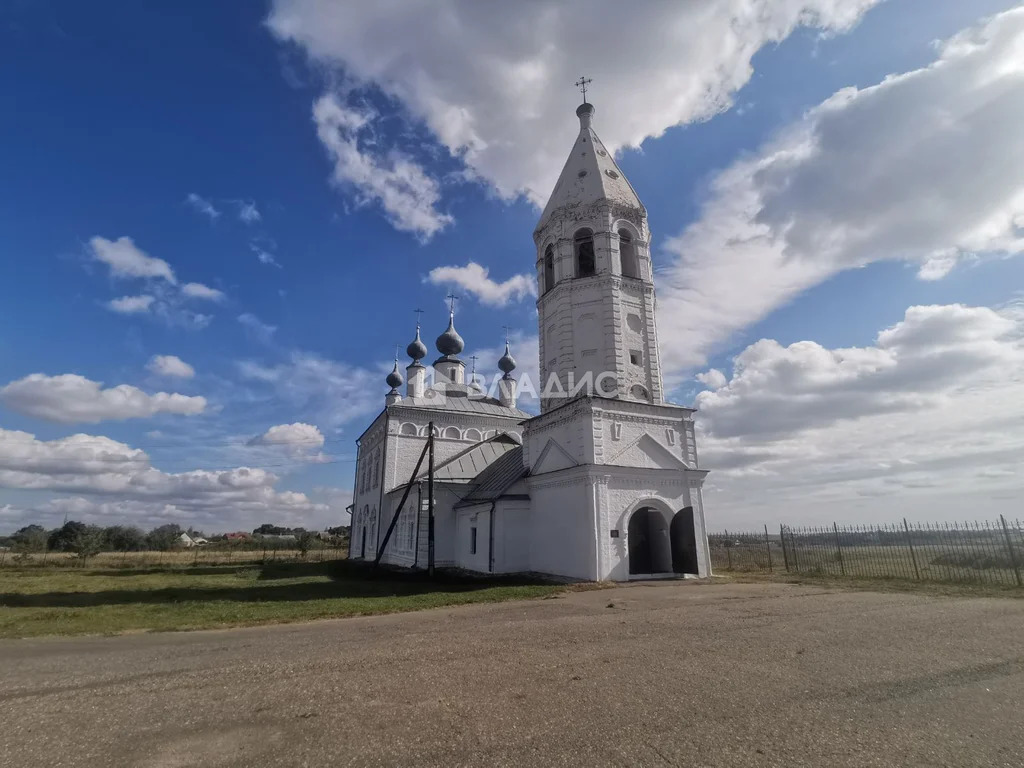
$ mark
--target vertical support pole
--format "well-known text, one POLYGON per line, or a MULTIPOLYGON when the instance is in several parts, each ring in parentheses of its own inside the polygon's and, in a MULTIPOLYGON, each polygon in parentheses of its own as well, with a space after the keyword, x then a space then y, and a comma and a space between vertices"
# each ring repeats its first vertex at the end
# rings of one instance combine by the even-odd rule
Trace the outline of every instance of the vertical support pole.
POLYGON ((837 549, 837 553, 842 575, 846 576, 845 566, 843 558, 840 539, 837 525, 834 521, 833 526, 837 549))
POLYGON ((428 425, 428 574, 433 579, 435 567, 435 529, 434 506, 434 424, 431 420, 428 425))
POLYGON ((789 560, 785 540, 784 531, 784 527, 780 522, 780 540, 782 548, 783 553, 785 569, 788 573, 790 569, 789 564, 789 560))
POLYGON ((1018 587, 1023 586, 1020 568, 1012 542, 1007 524, 1004 516, 1001 513, 1000 519, 1007 547, 1012 565, 1014 570, 1016 581, 1018 587))
POLYGON ((915 552, 913 546, 909 526, 905 517, 903 520, 908 547, 910 551, 912 561, 916 578, 920 581, 920 573, 917 562, 915 552))
POLYGON ((768 568, 769 572, 773 572, 772 558, 771 553, 770 541, 768 533, 767 525, 764 525, 766 551, 767 552, 768 568))

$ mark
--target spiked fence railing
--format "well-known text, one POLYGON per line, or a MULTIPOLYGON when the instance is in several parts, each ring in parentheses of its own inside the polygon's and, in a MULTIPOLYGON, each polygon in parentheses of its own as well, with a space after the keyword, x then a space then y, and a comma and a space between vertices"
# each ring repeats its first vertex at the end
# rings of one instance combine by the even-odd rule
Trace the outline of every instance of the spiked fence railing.
POLYGON ((1024 569, 1024 530, 1019 520, 1008 521, 1002 515, 999 520, 956 523, 895 523, 880 525, 809 527, 780 526, 778 532, 727 532, 708 535, 713 570, 760 572, 776 571, 844 577, 858 577, 1021 586, 1024 569))

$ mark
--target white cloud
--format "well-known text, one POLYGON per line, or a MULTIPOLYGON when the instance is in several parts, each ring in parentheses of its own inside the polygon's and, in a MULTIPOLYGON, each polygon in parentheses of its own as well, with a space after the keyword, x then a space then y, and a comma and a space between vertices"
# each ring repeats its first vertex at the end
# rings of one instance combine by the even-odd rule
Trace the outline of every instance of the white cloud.
POLYGON ((293 351, 286 362, 272 366, 261 365, 252 361, 239 362, 239 370, 243 378, 255 383, 271 387, 275 398, 289 404, 296 413, 323 426, 334 428, 380 411, 384 404, 384 396, 387 390, 384 380, 391 363, 379 370, 373 370, 347 365, 307 352, 293 351))
POLYGON ((373 114, 365 109, 357 109, 344 105, 336 96, 328 94, 320 98, 314 105, 313 116, 318 136, 329 154, 334 165, 333 180, 342 187, 351 186, 356 192, 360 204, 378 203, 395 229, 415 234, 422 240, 428 240, 454 220, 436 209, 441 197, 438 182, 428 174, 422 166, 398 151, 383 154, 373 151, 374 143, 370 128, 373 114))
POLYGON ((148 313, 156 297, 149 295, 139 295, 137 296, 126 296, 111 300, 105 305, 112 311, 122 314, 129 314, 148 313))
POLYGON ((696 399, 701 464, 710 469, 708 501, 709 519, 725 520, 714 527, 760 522, 858 520, 975 518, 1013 511, 1024 499, 1019 459, 1024 450, 1024 307, 997 309, 949 305, 909 307, 903 320, 879 333, 873 346, 829 349, 807 340, 784 347, 772 340, 760 340, 737 355, 731 379, 713 391, 701 392, 696 399), (967 492, 973 496, 969 512, 962 507, 967 492))
POLYGON ((146 366, 148 370, 157 375, 169 377, 188 378, 194 378, 195 372, 193 367, 176 356, 172 355, 154 355, 146 366))
POLYGON ((268 344, 272 341, 273 335, 276 331, 277 327, 263 322, 253 314, 249 313, 244 313, 238 316, 237 320, 254 338, 263 343, 268 344))
MULTIPOLYGON (((411 4, 397 0, 343 6, 329 0, 275 0, 267 24, 280 39, 298 43, 315 59, 340 66, 349 82, 374 85, 401 102, 412 117, 422 121, 451 153, 463 159, 472 173, 490 182, 505 199, 523 192, 540 206, 550 193, 576 130, 571 83, 579 77, 581 63, 594 80, 592 100, 597 104, 601 137, 610 150, 637 145, 675 125, 711 117, 729 106, 735 92, 751 78, 751 59, 763 45, 785 39, 799 24, 834 31, 848 28, 877 0, 718 0, 714 2, 632 4, 625 23, 621 5, 610 0, 581 0, 523 6, 517 3, 481 5, 473 0, 450 0, 429 4, 411 4), (613 49, 629 55, 595 55, 595 51, 613 49)), ((362 130, 369 115, 335 116, 334 121, 348 124, 347 132, 362 130)))
POLYGON ((195 193, 190 193, 186 199, 187 203, 198 212, 208 217, 211 221, 217 219, 220 215, 220 211, 217 210, 211 202, 195 193))
POLYGON ((254 202, 253 201, 237 200, 234 202, 237 207, 239 220, 247 224, 252 224, 261 221, 262 217, 254 202))
POLYGON ((200 283, 192 282, 183 285, 181 289, 183 295, 189 298, 208 300, 217 302, 222 300, 226 297, 223 292, 200 283))
POLYGON ((276 259, 274 255, 255 242, 250 244, 250 248, 261 263, 266 265, 281 268, 280 264, 276 259))
POLYGON ((521 274, 515 275, 500 283, 490 279, 488 269, 474 262, 469 262, 465 267, 443 266, 432 269, 428 276, 429 283, 438 284, 454 284, 476 296, 480 302, 493 306, 505 306, 511 301, 518 301, 536 293, 534 281, 529 275, 521 274))
POLYGON ((668 370, 702 364, 709 350, 803 291, 840 271, 888 258, 920 264, 919 277, 931 281, 947 275, 961 259, 980 253, 1018 254, 1024 248, 1024 148, 1018 137, 1024 98, 1024 6, 1002 14, 941 44, 936 62, 925 68, 889 77, 871 88, 840 90, 754 156, 740 161, 714 179, 700 219, 666 247, 676 260, 659 274, 659 328, 674 343, 663 348, 663 360, 668 370))
POLYGON ((251 439, 248 443, 249 446, 273 447, 282 449, 291 457, 305 461, 324 463, 330 459, 319 450, 324 446, 325 438, 318 428, 311 424, 297 422, 290 424, 282 424, 271 427, 264 433, 251 439))
POLYGON ((695 375, 696 380, 712 390, 716 390, 725 386, 727 382, 727 378, 720 370, 712 368, 706 372, 695 375))
POLYGON ((32 511, 25 511, 21 522, 37 522, 36 511, 48 512, 58 519, 65 511, 87 521, 114 521, 150 525, 166 522, 190 523, 221 531, 238 527, 249 529, 270 519, 289 525, 336 524, 343 510, 312 501, 303 493, 276 490, 277 476, 263 469, 244 467, 222 470, 196 470, 172 474, 154 468, 145 452, 105 437, 80 434, 52 441, 41 441, 29 433, 0 429, 0 487, 30 490, 84 494, 84 496, 52 500, 32 511))
POLYGON ((172 268, 165 260, 150 256, 137 247, 131 237, 120 237, 115 242, 99 236, 95 236, 89 240, 93 257, 109 267, 112 275, 119 277, 160 278, 174 285, 176 281, 172 268))
POLYGON ((118 420, 149 417, 159 413, 190 415, 202 413, 206 406, 206 399, 200 396, 188 396, 163 392, 148 394, 133 386, 123 384, 109 389, 102 389, 102 384, 75 374, 52 376, 36 373, 13 382, 0 389, 0 401, 13 410, 30 416, 61 423, 94 423, 106 420, 118 420))

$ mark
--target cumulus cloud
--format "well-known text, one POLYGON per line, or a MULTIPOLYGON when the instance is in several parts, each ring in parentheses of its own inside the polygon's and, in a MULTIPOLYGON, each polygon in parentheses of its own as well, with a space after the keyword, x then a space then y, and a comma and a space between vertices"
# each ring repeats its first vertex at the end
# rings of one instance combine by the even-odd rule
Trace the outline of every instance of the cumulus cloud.
POLYGON ((149 312, 151 306, 155 300, 155 297, 150 295, 138 295, 136 296, 125 296, 115 299, 110 300, 106 305, 110 310, 122 314, 136 314, 149 312))
POLYGON ((148 394, 134 386, 122 384, 108 389, 102 389, 102 383, 74 374, 51 376, 35 373, 13 382, 0 389, 0 401, 13 410, 34 417, 61 423, 96 423, 102 421, 149 417, 161 413, 192 415, 203 412, 207 404, 204 397, 162 392, 148 394))
POLYGON ((395 229, 412 233, 425 242, 452 222, 452 217, 437 210, 440 199, 439 183, 427 173, 423 166, 401 152, 393 151, 385 155, 374 151, 371 126, 374 115, 369 109, 346 106, 336 95, 329 94, 320 98, 313 107, 313 118, 319 138, 333 162, 333 181, 341 186, 354 189, 360 204, 378 203, 395 229))
POLYGON ((855 521, 870 513, 875 520, 904 516, 934 518, 964 517, 963 494, 974 495, 970 517, 1007 511, 1024 498, 1019 457, 1024 454, 1024 318, 1024 307, 992 308, 946 305, 909 307, 902 320, 879 333, 871 346, 830 349, 808 340, 785 346, 763 338, 737 355, 731 377, 713 390, 701 392, 696 399, 702 465, 712 469, 710 494, 720 514, 733 520, 776 521, 829 515, 855 521), (938 494, 935 498, 903 495, 910 490, 938 494), (989 490, 1005 497, 1006 504, 985 495, 989 490))
MULTIPOLYGON (((828 32, 849 29, 876 0, 795 0, 783 3, 760 0, 720 0, 703 3, 650 3, 631 6, 628 23, 621 23, 621 5, 610 0, 579 0, 524 7, 515 3, 482 5, 472 0, 449 0, 432 4, 412 4, 395 0, 341 6, 329 0, 275 0, 266 24, 280 39, 296 43, 317 61, 340 66, 349 81, 374 85, 403 104, 410 115, 423 122, 452 155, 462 158, 473 175, 488 181, 504 199, 524 194, 541 206, 553 187, 575 131, 571 86, 583 61, 593 79, 602 139, 610 150, 637 145, 675 125, 711 117, 730 106, 733 94, 751 78, 751 58, 762 46, 785 39, 798 25, 815 26, 828 32), (629 56, 594 56, 595 46, 613 40, 615 49, 629 52, 629 56)), ((368 116, 347 118, 362 128, 368 116)))
POLYGON ((185 283, 181 288, 182 293, 185 297, 219 302, 225 298, 225 294, 221 291, 197 282, 185 283))
POLYGON ((95 235, 89 242, 94 259, 107 265, 112 275, 116 277, 153 278, 165 280, 172 284, 177 283, 173 271, 166 261, 150 256, 136 246, 131 237, 121 237, 114 241, 95 235))
POLYGON ((217 219, 221 214, 210 201, 202 197, 195 193, 190 193, 186 199, 186 203, 199 213, 208 217, 211 221, 217 219))
POLYGON ((536 293, 534 279, 524 274, 515 275, 500 283, 490 278, 488 269, 474 262, 469 262, 465 267, 443 266, 432 269, 426 278, 432 284, 453 284, 472 294, 481 302, 493 306, 505 306, 511 301, 518 301, 536 293))
POLYGON ((676 342, 663 348, 663 361, 670 370, 702 364, 710 349, 803 291, 842 270, 885 259, 905 260, 918 266, 918 276, 931 281, 947 275, 960 260, 984 253, 1017 254, 1024 250, 1024 178, 1016 170, 1024 166, 1024 144, 1017 139, 1024 106, 1024 8, 1016 8, 958 34, 939 47, 936 61, 924 68, 892 76, 871 87, 841 89, 749 159, 741 160, 714 179, 700 219, 666 246, 676 260, 659 274, 659 328, 676 342))
POLYGON ((297 422, 295 423, 272 426, 264 433, 251 439, 248 443, 249 446, 255 446, 279 448, 285 451, 291 457, 305 461, 316 462, 325 462, 330 459, 319 450, 324 446, 325 438, 317 427, 311 424, 297 422))
POLYGON ((161 376, 181 378, 191 378, 195 376, 195 371, 193 367, 176 356, 172 355, 154 355, 147 364, 147 369, 154 374, 161 376))
MULTIPOLYGON (((329 522, 343 513, 323 502, 312 502, 304 493, 275 490, 279 478, 264 469, 244 467, 222 470, 196 470, 172 474, 153 467, 147 453, 106 437, 81 434, 45 442, 30 433, 0 429, 0 488, 74 493, 82 496, 51 500, 36 508, 56 514, 69 513, 87 520, 129 522, 151 525, 167 522, 200 524, 222 530, 237 527, 250 528, 270 517, 292 525, 329 522)), ((36 521, 36 512, 24 511, 23 522, 36 521)))

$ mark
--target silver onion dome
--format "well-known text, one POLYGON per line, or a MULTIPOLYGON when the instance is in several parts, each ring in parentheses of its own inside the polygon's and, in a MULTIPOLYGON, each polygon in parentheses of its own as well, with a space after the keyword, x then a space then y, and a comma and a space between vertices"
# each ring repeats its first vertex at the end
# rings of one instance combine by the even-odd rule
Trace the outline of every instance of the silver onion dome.
POLYGON ((392 389, 396 389, 402 385, 404 381, 403 377, 399 371, 397 361, 396 359, 392 372, 386 377, 386 382, 392 389))
POLYGON ((447 356, 455 356, 462 352, 464 348, 464 341, 454 328, 454 317, 451 313, 448 328, 436 339, 436 347, 441 354, 447 356))
POLYGON ((417 362, 425 357, 428 351, 426 346, 422 341, 420 337, 420 329, 417 324, 415 339, 407 346, 407 355, 412 359, 417 362))
POLYGON ((509 345, 506 340, 505 350, 503 356, 499 359, 498 364, 499 369, 506 375, 510 374, 516 367, 516 362, 514 358, 510 353, 509 345))

